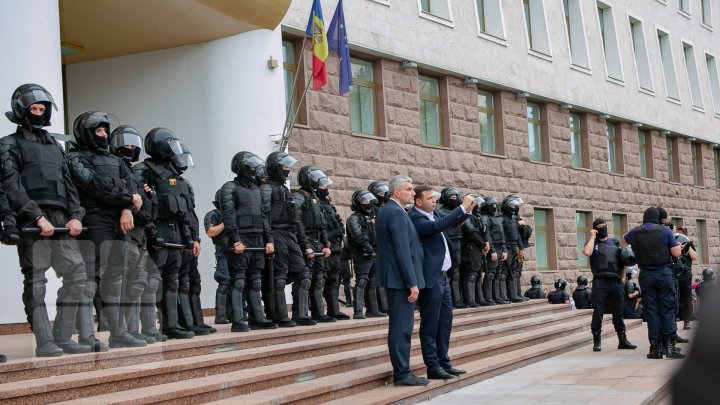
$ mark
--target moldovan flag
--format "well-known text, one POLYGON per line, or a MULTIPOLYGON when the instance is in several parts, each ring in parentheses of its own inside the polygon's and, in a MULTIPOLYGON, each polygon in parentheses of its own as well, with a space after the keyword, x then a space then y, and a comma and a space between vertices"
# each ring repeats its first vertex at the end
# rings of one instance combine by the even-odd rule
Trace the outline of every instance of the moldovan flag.
POLYGON ((352 77, 350 56, 342 0, 339 0, 335 13, 329 26, 328 35, 328 40, 330 48, 334 50, 337 54, 340 62, 339 79, 339 94, 342 95, 348 92, 349 88, 352 84, 352 77))
POLYGON ((317 90, 321 88, 327 83, 326 68, 326 60, 329 53, 328 45, 321 7, 319 0, 313 0, 313 3, 306 31, 306 36, 312 39, 313 65, 312 69, 313 83, 313 88, 317 90))

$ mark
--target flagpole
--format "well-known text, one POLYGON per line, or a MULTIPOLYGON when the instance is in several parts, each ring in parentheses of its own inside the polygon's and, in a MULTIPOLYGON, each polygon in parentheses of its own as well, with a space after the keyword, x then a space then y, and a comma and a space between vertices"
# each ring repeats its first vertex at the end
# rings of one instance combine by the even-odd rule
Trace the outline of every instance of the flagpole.
MULTIPOLYGON (((301 55, 301 61, 296 68, 290 95, 294 100, 294 96, 296 89, 297 81, 300 70, 300 66, 302 65, 304 71, 305 64, 304 60, 305 60, 304 54, 306 41, 307 41, 307 36, 305 36, 302 43, 301 50, 302 50, 301 55)), ((289 102, 286 111, 286 117, 285 122, 283 128, 283 132, 288 126, 288 121, 290 117, 290 113, 292 109, 292 102, 289 102)), ((293 120, 295 120, 297 116, 293 116, 293 120)))
MULTIPOLYGON (((281 150, 284 150, 284 147, 287 146, 288 141, 294 127, 296 119, 294 119, 289 123, 289 127, 287 129, 287 136, 283 137, 281 145, 281 150)), ((306 85, 294 115, 296 117, 300 110, 303 101, 305 97, 310 86, 306 85)))

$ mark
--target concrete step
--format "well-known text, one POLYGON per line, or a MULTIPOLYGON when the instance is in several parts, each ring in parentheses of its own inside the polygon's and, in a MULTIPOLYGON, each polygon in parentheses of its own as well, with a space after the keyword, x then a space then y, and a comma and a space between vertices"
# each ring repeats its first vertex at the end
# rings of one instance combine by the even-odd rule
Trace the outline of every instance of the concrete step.
MULTIPOLYGON (((349 395, 358 390, 367 390, 383 385, 390 377, 386 343, 379 345, 348 351, 252 368, 244 368, 236 371, 196 378, 87 398, 72 403, 111 403, 115 404, 144 403, 166 403, 181 402, 200 403, 234 396, 251 394, 253 398, 258 392, 284 393, 298 386, 300 382, 324 378, 337 382, 339 378, 345 379, 347 372, 357 376, 348 386, 344 395, 349 395)), ((576 319, 556 325, 546 326, 516 335, 499 337, 458 347, 453 354, 455 360, 458 364, 524 347, 540 342, 574 333, 589 326, 589 317, 580 316, 576 319)), ((415 368, 422 368, 422 361, 419 352, 419 340, 413 339, 413 364, 415 368)), ((308 392, 296 394, 313 398, 308 402, 318 402, 323 399, 323 395, 308 396, 308 392)), ((241 397, 232 399, 233 403, 243 403, 250 398, 241 397)))
MULTIPOLYGON (((353 334, 314 338, 299 342, 293 342, 197 356, 116 367, 108 369, 88 371, 23 381, 0 384, 0 400, 32 397, 36 404, 60 400, 70 394, 77 398, 93 395, 98 392, 118 392, 131 384, 134 388, 194 378, 200 375, 212 375, 254 367, 279 363, 375 346, 385 351, 387 330, 371 330, 365 331, 361 330, 353 334)), ((586 317, 584 312, 569 313, 565 312, 533 317, 487 326, 479 326, 493 321, 497 316, 491 313, 465 317, 456 321, 452 340, 454 345, 473 343, 561 323, 573 318, 586 317)), ((527 307, 513 312, 531 315, 544 313, 546 309, 555 309, 548 305, 544 307, 533 307, 535 312, 530 314, 527 307)), ((516 319, 518 315, 501 314, 506 319, 516 319)), ((418 329, 417 325, 413 334, 417 338, 418 329)))

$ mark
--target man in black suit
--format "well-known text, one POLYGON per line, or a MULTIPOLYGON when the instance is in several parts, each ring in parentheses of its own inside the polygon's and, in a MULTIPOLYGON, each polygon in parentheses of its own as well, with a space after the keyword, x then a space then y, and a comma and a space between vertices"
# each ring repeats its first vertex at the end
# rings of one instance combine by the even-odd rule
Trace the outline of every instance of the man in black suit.
POLYGON ((420 289, 425 286, 422 268, 423 249, 416 231, 404 207, 413 202, 414 193, 411 178, 404 176, 395 176, 390 180, 388 193, 390 197, 386 205, 379 210, 376 222, 377 257, 376 262, 376 280, 378 287, 386 287, 389 309, 388 347, 390 359, 393 367, 393 382, 395 386, 406 386, 427 385, 429 381, 425 378, 419 377, 412 374, 409 363, 411 338, 414 322, 414 303, 418 297, 420 289))
POLYGON ((421 348, 429 379, 451 379, 466 372, 452 367, 448 354, 450 336, 452 325, 452 300, 446 272, 452 265, 452 252, 446 233, 447 229, 462 224, 469 216, 476 204, 472 195, 466 195, 460 205, 448 214, 435 211, 436 201, 431 187, 419 186, 415 188, 414 208, 410 210, 409 215, 421 240, 423 248, 423 272, 426 286, 420 290, 419 305, 421 317, 420 331, 421 348))

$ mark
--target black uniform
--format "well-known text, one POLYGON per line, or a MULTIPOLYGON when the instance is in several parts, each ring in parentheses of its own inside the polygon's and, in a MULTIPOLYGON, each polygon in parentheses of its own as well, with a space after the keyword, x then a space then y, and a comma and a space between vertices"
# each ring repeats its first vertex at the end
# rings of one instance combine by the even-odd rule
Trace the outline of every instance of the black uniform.
MULTIPOLYGON (((216 313, 215 324, 225 324, 230 322, 231 317, 228 311, 229 307, 229 298, 228 296, 230 281, 226 252, 229 248, 229 242, 227 237, 227 233, 223 230, 220 234, 212 238, 215 249, 216 268, 214 274, 214 279, 218 284, 215 297, 215 307, 216 313)), ((217 200, 212 202, 216 205, 216 209, 209 211, 204 218, 204 225, 206 233, 212 227, 216 226, 223 223, 221 211, 219 209, 219 204, 217 200)))
POLYGON ((479 217, 473 213, 461 226, 462 236, 461 245, 462 249, 460 271, 461 275, 462 295, 466 305, 472 307, 494 305, 494 302, 490 303, 483 294, 481 269, 487 257, 483 252, 489 238, 487 231, 479 217))
POLYGON ((375 228, 375 210, 371 208, 365 209, 353 203, 351 207, 354 211, 346 222, 346 232, 348 245, 352 256, 355 279, 354 304, 354 319, 363 319, 367 317, 381 317, 385 315, 378 310, 375 277, 375 253, 376 249, 375 228), (367 297, 367 314, 363 315, 363 309, 367 297))
POLYGON ((573 292, 572 297, 575 303, 576 309, 590 309, 592 306, 591 302, 592 300, 592 294, 591 290, 588 286, 584 285, 579 285, 573 292))
POLYGON ((570 300, 570 295, 564 290, 556 289, 548 294, 547 299, 550 304, 564 304, 570 300))
MULTIPOLYGON (((446 229, 447 241, 449 246, 451 259, 451 266, 446 273, 450 283, 453 307, 458 308, 466 308, 470 303, 464 293, 460 286, 461 274, 460 268, 461 264, 463 233, 462 224, 446 229)), ((453 211, 456 206, 443 205, 438 210, 445 214, 448 214, 453 211)), ((459 205, 459 200, 457 200, 459 205)))
POLYGON ((329 196, 319 197, 320 206, 323 211, 327 226, 327 237, 330 244, 331 256, 326 259, 326 275, 327 277, 323 294, 326 301, 328 315, 337 319, 349 319, 349 317, 342 312, 341 313, 338 299, 341 274, 345 271, 344 267, 348 263, 343 263, 342 252, 345 229, 343 222, 332 203, 329 196))
POLYGON ((625 282, 625 291, 623 305, 623 319, 638 319, 637 303, 640 298, 639 295, 632 298, 629 295, 635 292, 641 292, 638 283, 636 283, 631 279, 627 279, 625 282))
POLYGON ((525 291, 524 296, 525 297, 529 299, 546 299, 545 292, 542 286, 538 286, 534 286, 529 289, 525 291))
POLYGON ((624 270, 618 261, 620 245, 616 239, 610 237, 603 241, 597 240, 594 245, 592 254, 589 259, 593 277, 592 305, 594 310, 591 326, 592 333, 600 335, 603 315, 607 312, 612 313, 614 329, 619 333, 626 331, 622 316, 622 308, 624 296, 624 284, 621 277, 624 270))
POLYGON ((523 245, 520 237, 518 219, 516 214, 504 211, 502 217, 503 230, 505 238, 505 245, 507 253, 507 260, 503 263, 500 278, 501 289, 503 284, 507 287, 507 297, 513 302, 525 301, 525 298, 519 295, 517 288, 517 281, 520 276, 520 270, 517 262, 519 251, 523 249, 523 245))
POLYGON ((506 292, 505 283, 500 282, 499 272, 501 268, 502 256, 506 252, 504 231, 502 217, 497 216, 492 204, 489 205, 486 199, 486 205, 481 208, 482 213, 480 220, 483 226, 487 231, 491 248, 497 255, 497 260, 492 262, 489 252, 484 263, 485 276, 483 279, 483 284, 484 296, 487 300, 491 300, 497 304, 510 304, 506 292))

